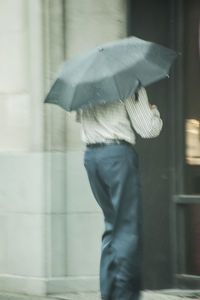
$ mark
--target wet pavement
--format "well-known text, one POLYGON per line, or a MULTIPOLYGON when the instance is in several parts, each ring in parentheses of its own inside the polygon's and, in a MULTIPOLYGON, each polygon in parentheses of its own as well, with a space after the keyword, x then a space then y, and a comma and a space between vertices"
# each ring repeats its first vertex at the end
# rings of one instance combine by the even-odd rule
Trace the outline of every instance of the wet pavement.
MULTIPOLYGON (((23 295, 7 293, 0 293, 0 300, 100 300, 100 293, 96 292, 92 292, 84 293, 78 292, 80 293, 69 293, 65 294, 51 295, 44 297, 23 295)), ((176 290, 170 289, 172 290, 152 291, 146 291, 142 292, 142 295, 141 300, 183 300, 200 299, 200 290, 196 291, 190 290, 176 290)))

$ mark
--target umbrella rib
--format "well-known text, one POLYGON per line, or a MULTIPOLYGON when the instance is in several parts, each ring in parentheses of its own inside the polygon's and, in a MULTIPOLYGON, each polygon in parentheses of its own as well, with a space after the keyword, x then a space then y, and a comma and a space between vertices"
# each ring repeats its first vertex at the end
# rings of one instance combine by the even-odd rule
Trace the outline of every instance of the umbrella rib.
POLYGON ((118 94, 120 97, 119 101, 120 100, 123 100, 121 98, 120 91, 117 80, 116 79, 114 75, 112 78, 115 84, 118 94))

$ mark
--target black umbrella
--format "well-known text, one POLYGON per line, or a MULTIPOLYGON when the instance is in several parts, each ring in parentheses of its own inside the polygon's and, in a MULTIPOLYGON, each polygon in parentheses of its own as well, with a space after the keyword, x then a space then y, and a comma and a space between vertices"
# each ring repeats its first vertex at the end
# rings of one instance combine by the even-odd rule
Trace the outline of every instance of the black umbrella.
POLYGON ((56 79, 45 100, 45 103, 49 103, 56 104, 69 111, 75 110, 93 105, 122 100, 122 101, 132 94, 138 89, 139 85, 146 86, 161 79, 169 76, 168 73, 171 65, 176 57, 176 53, 172 50, 152 42, 145 41, 135 37, 128 38, 99 46, 75 58, 65 61, 56 79))

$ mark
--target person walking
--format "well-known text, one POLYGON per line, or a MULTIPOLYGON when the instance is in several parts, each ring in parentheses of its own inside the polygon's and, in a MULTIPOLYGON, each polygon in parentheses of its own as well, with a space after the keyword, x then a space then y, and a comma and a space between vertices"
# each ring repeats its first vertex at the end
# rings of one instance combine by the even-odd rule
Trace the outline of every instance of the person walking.
POLYGON ((105 230, 102 236, 102 241, 100 267, 100 289, 102 300, 136 300, 140 299, 141 281, 142 241, 142 218, 141 187, 140 183, 138 155, 134 147, 136 140, 135 132, 139 134, 142 138, 152 138, 156 137, 160 134, 163 124, 158 110, 156 106, 149 103, 146 91, 144 87, 140 87, 137 93, 129 97, 124 101, 108 103, 78 110, 76 114, 76 121, 81 123, 82 138, 86 145, 84 156, 84 162, 92 192, 98 204, 101 208, 104 216, 105 230))

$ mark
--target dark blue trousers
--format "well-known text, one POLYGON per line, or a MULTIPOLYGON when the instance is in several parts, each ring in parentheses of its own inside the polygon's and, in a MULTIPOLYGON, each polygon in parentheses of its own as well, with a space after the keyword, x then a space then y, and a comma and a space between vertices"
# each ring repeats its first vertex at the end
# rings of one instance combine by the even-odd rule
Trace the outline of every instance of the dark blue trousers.
POLYGON ((100 288, 102 299, 109 300, 138 300, 141 287, 141 254, 142 250, 141 243, 141 230, 142 216, 141 205, 139 172, 138 167, 138 156, 134 148, 128 144, 109 144, 109 145, 93 147, 87 147, 85 152, 84 161, 92 191, 96 200, 100 206, 104 214, 105 230, 102 237, 102 248, 100 266, 100 288))

